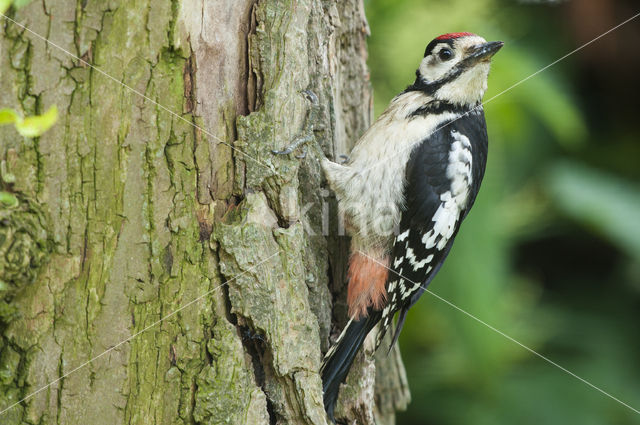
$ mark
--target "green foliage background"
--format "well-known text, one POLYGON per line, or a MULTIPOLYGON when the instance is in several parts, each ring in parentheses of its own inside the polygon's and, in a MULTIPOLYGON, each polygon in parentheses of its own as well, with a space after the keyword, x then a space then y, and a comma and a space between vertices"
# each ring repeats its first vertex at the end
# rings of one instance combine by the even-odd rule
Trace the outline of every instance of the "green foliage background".
MULTIPOLYGON (((640 349, 638 330, 640 315, 640 175, 638 147, 640 133, 637 121, 615 119, 615 111, 607 110, 603 99, 617 95, 603 90, 591 92, 579 83, 588 72, 578 53, 490 101, 485 107, 490 139, 490 152, 486 177, 474 210, 467 219, 449 258, 430 289, 442 297, 634 407, 640 410, 640 349)), ((398 424, 548 424, 640 424, 639 415, 431 295, 425 295, 410 313, 400 341, 406 363, 413 400, 407 412, 399 416, 398 424)), ((379 115, 391 98, 414 80, 414 71, 429 40, 446 32, 469 31, 507 43, 494 60, 486 101, 580 45, 567 30, 565 10, 546 3, 528 4, 495 0, 459 1, 367 0, 366 7, 370 27, 369 62, 375 94, 375 112, 379 115)), ((595 43, 586 49, 603 48, 595 43)), ((639 109, 631 102, 625 107, 639 109)))

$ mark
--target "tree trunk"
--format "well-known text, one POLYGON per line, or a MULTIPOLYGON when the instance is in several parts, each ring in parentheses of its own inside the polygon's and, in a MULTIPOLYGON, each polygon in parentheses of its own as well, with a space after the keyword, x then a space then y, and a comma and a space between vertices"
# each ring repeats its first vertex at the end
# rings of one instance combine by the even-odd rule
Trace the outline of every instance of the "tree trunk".
MULTIPOLYGON (((22 138, 11 127, 0 127, 3 190, 15 193, 20 205, 0 210, 0 422, 4 424, 198 424, 326 424, 319 373, 322 354, 345 322, 344 271, 348 242, 340 236, 335 204, 321 176, 318 150, 309 146, 307 158, 271 155, 271 149, 282 148, 312 123, 316 142, 330 158, 347 152, 369 123, 372 103, 365 62, 367 26, 361 0, 333 1, 201 0, 94 1, 47 0, 34 2, 8 16, 49 40, 50 44, 3 17, 0 44, 0 107, 11 107, 29 116, 56 104, 60 112, 58 123, 40 138, 22 138), (300 92, 311 88, 320 98, 318 112, 306 119, 310 104, 300 92)), ((393 424, 395 411, 409 400, 399 352, 382 350, 375 367, 370 351, 359 356, 341 396, 338 416, 363 424, 393 424)))

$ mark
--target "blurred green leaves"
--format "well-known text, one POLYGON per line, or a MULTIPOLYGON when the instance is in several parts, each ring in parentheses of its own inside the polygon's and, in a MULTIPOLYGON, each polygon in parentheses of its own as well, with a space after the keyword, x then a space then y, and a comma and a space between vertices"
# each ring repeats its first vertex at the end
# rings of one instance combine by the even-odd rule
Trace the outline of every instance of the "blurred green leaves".
POLYGON ((54 125, 57 120, 58 114, 57 108, 54 104, 48 111, 41 115, 32 116, 24 118, 20 117, 14 110, 8 108, 0 109, 0 125, 9 124, 13 124, 18 132, 25 137, 37 137, 41 135, 54 125))
POLYGON ((555 207, 563 213, 597 232, 627 253, 631 257, 640 262, 640 188, 624 180, 575 162, 563 161, 555 164, 550 170, 546 180, 551 198, 555 207))
POLYGON ((560 82, 557 74, 546 70, 537 74, 546 64, 526 51, 516 48, 511 49, 507 47, 496 56, 492 67, 489 90, 485 97, 486 109, 492 109, 502 120, 491 125, 500 125, 511 143, 525 143, 532 138, 524 133, 528 130, 535 134, 534 125, 539 124, 546 128, 552 135, 556 141, 566 148, 574 148, 585 143, 587 132, 583 117, 574 100, 569 94, 565 83, 560 82))
MULTIPOLYGON (((549 4, 526 4, 497 0, 463 1, 365 0, 365 6, 372 34, 369 41, 369 63, 375 95, 375 114, 380 115, 393 96, 412 83, 426 44, 437 34, 469 30, 489 40, 503 40, 506 44, 493 60, 485 109, 490 140, 487 172, 477 202, 463 226, 450 255, 429 290, 626 401, 640 399, 640 369, 633 359, 638 357, 636 301, 623 292, 635 287, 628 282, 640 257, 640 187, 619 175, 615 168, 604 171, 602 166, 585 165, 597 149, 606 152, 611 164, 626 164, 638 138, 637 122, 625 128, 604 122, 598 124, 607 129, 610 139, 598 137, 584 113, 585 95, 577 93, 575 56, 538 73, 542 69, 577 46, 567 33, 566 18, 549 4), (573 271, 573 265, 589 259, 573 258, 573 252, 553 251, 556 239, 577 244, 586 239, 606 250, 612 245, 629 256, 609 274, 589 275, 588 263, 573 271), (567 287, 569 294, 555 294, 547 285, 567 287), (535 258, 552 257, 553 264, 537 264, 535 258), (550 252, 521 251, 532 244, 550 252), (530 269, 525 273, 521 267, 523 261, 530 269), (614 139, 631 143, 608 143, 614 139)), ((410 311, 400 341, 414 401, 398 420, 401 424, 476 425, 519 424, 523 425, 606 424, 637 424, 634 413, 427 293, 410 311)))

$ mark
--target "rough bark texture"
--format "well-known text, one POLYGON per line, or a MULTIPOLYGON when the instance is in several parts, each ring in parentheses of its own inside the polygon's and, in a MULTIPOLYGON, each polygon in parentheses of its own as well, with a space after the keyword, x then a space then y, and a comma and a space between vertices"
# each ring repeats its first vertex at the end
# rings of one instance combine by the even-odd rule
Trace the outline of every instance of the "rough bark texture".
MULTIPOLYGON (((343 281, 347 242, 339 236, 334 202, 324 187, 316 150, 310 148, 307 158, 273 157, 269 150, 283 147, 304 129, 309 104, 299 92, 311 87, 320 99, 319 113, 313 116, 316 142, 328 156, 346 153, 370 121, 371 95, 365 62, 367 26, 361 0, 331 1, 204 0, 88 1, 37 0, 10 16, 47 39, 112 76, 114 80, 0 17, 0 107, 12 107, 26 115, 40 113, 54 103, 62 113, 56 126, 39 139, 24 139, 10 127, 0 127, 1 188, 17 194, 19 207, 0 210, 0 411, 54 381, 51 385, 1 415, 2 424, 196 424, 325 424, 319 369, 322 354, 345 320, 343 281), (106 354, 76 369, 111 348, 106 354)), ((390 356, 378 355, 376 368, 370 354, 361 354, 342 393, 338 415, 363 424, 393 424, 395 411, 409 400, 400 354, 395 349, 390 356)))

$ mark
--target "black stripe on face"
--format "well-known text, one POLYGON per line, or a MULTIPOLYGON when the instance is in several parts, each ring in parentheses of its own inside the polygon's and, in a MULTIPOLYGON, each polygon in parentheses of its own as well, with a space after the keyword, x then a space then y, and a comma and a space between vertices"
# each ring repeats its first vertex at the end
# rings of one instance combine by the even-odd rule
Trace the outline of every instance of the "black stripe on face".
POLYGON ((468 68, 465 66, 459 66, 463 63, 461 62, 455 66, 440 79, 430 82, 425 81, 421 76, 419 69, 416 72, 416 79, 414 83, 406 88, 404 92, 419 91, 423 92, 428 95, 432 95, 444 85, 454 80, 468 68))
POLYGON ((459 114, 465 114, 472 110, 471 109, 477 105, 473 106, 456 104, 446 101, 442 101, 434 100, 423 105, 418 108, 409 114, 407 117, 408 119, 420 116, 430 115, 435 114, 441 114, 447 112, 451 112, 459 114))

